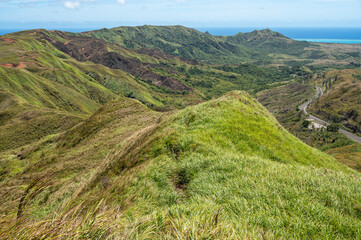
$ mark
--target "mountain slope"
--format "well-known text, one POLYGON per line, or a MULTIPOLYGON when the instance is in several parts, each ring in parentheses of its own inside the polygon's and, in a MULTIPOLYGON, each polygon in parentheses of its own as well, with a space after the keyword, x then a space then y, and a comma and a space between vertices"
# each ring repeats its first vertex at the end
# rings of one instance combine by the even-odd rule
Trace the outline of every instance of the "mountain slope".
POLYGON ((190 59, 195 59, 201 61, 217 62, 217 58, 221 58, 235 63, 239 59, 246 60, 251 52, 244 47, 228 44, 223 40, 213 36, 204 34, 194 29, 188 28, 181 26, 164 26, 166 27, 151 26, 145 25, 147 26, 131 27, 122 27, 111 29, 103 29, 86 33, 83 35, 95 37, 106 40, 106 41, 119 44, 132 49, 147 48, 154 49, 158 49, 168 53, 190 59))
MULTIPOLYGON (((57 140, 61 153, 51 161, 43 159, 23 173, 35 173, 37 168, 59 169, 61 156, 81 155, 81 147, 91 150, 97 145, 112 146, 90 165, 75 161, 71 163, 83 166, 80 170, 74 165, 72 175, 61 175, 69 172, 60 171, 52 177, 53 187, 47 188, 29 202, 29 218, 11 231, 4 231, 2 236, 15 237, 38 237, 45 236, 59 238, 65 234, 70 238, 81 237, 104 237, 130 239, 161 238, 167 239, 186 238, 289 238, 305 239, 360 238, 359 208, 361 200, 358 190, 361 186, 359 174, 341 165, 333 158, 306 145, 284 130, 271 115, 255 100, 244 92, 232 92, 220 98, 190 107, 159 119, 159 114, 150 112, 134 100, 124 99, 108 104, 81 126, 70 131, 62 137, 73 149, 57 140), (70 206, 82 203, 81 209, 89 213, 84 215, 75 208, 52 220, 39 223, 31 216, 46 216, 47 206, 56 206, 55 198, 74 192, 70 206), (130 136, 125 132, 108 136, 110 129, 126 130, 135 129, 130 136), (134 119, 143 119, 145 115, 151 116, 148 123, 136 122, 137 127, 133 129, 134 119), (127 112, 122 119, 102 117, 105 110, 110 117, 127 112), (68 184, 57 185, 60 175, 63 182, 68 184), (87 168, 96 170, 86 174, 87 168), (33 226, 36 231, 31 230, 26 224, 33 226), (94 131, 94 126, 101 126, 99 130, 94 131), (75 141, 71 143, 70 139, 80 139, 75 141), (99 205, 95 209, 90 206, 99 205), (84 132, 84 137, 78 138, 84 132)), ((29 156, 29 161, 42 151, 48 156, 55 150, 44 145, 34 150, 29 156)), ((1 187, 15 181, 8 179, 1 187)))
POLYGON ((50 44, 40 38, 37 31, 28 31, 26 32, 12 34, 7 37, 0 37, 0 116, 0 128, 2 133, 0 137, 0 150, 14 149, 38 141, 44 137, 64 131, 76 125, 106 102, 117 97, 113 92, 101 85, 91 81, 85 74, 72 67, 65 62, 67 57, 57 50, 50 44))
POLYGON ((88 114, 93 113, 102 104, 116 97, 116 95, 109 90, 99 84, 92 82, 88 76, 67 64, 65 61, 67 57, 55 48, 48 42, 41 38, 41 30, 36 30, 11 34, 6 37, 0 37, 0 50, 1 58, 0 62, 1 90, 14 94, 22 98, 31 104, 51 108, 56 108, 72 112, 78 112, 88 114))
POLYGON ((35 142, 46 136, 64 131, 83 121, 86 115, 73 113, 65 111, 35 106, 27 103, 22 99, 4 92, 0 91, 0 151, 4 151, 8 149, 15 149, 33 142, 35 142))
POLYGON ((257 49, 264 52, 273 53, 277 53, 288 54, 294 56, 299 56, 304 53, 304 49, 312 45, 313 44, 303 41, 295 41, 277 32, 275 32, 269 29, 260 30, 262 31, 257 30, 247 33, 239 33, 233 36, 226 37, 226 40, 229 42, 242 45, 253 49, 257 49))
MULTIPOLYGON (((269 30, 257 31, 232 37, 217 37, 179 26, 171 27, 144 26, 95 31, 81 34, 76 34, 57 31, 33 30, 11 34, 0 38, 0 216, 0 238, 11 239, 51 238, 56 239, 155 239, 316 239, 360 239, 360 173, 342 165, 330 156, 306 145, 286 131, 264 107, 247 93, 229 90, 244 89, 254 94, 261 90, 286 84, 291 79, 306 81, 311 75, 309 68, 297 66, 264 67, 246 64, 216 66, 199 63, 193 59, 185 60, 182 56, 221 63, 234 63, 265 60, 262 64, 282 65, 290 61, 313 63, 324 60, 322 54, 327 53, 327 60, 339 60, 343 65, 358 58, 355 54, 348 59, 346 52, 355 51, 356 46, 335 51, 334 45, 322 46, 297 42, 269 30)), ((292 91, 303 89, 303 94, 292 99, 294 105, 310 94, 310 88, 296 83, 292 91)), ((280 87, 281 92, 289 91, 280 87)))
POLYGON ((89 117, 74 127, 56 135, 49 136, 41 141, 34 141, 20 148, 15 148, 5 151, 0 154, 0 171, 1 175, 0 187, 1 205, 0 212, 14 213, 18 207, 19 200, 23 193, 23 186, 36 179, 46 176, 51 176, 50 182, 52 186, 45 195, 47 199, 37 213, 41 216, 55 210, 59 207, 59 203, 68 199, 72 193, 84 183, 102 163, 104 159, 116 147, 122 148, 143 129, 155 124, 164 113, 155 112, 149 109, 138 101, 130 98, 121 97, 115 100, 110 101, 89 117))
MULTIPOLYGON (((242 65, 238 71, 230 71, 226 68, 218 67, 216 69, 211 66, 198 64, 195 60, 189 60, 171 55, 155 49, 144 49, 130 50, 111 42, 94 38, 87 37, 83 35, 67 33, 56 31, 44 36, 54 47, 66 54, 80 61, 90 61, 115 70, 119 69, 133 76, 136 81, 147 88, 163 93, 165 89, 167 94, 174 98, 181 93, 181 101, 194 103, 194 98, 203 99, 205 95, 208 99, 215 96, 219 96, 230 90, 237 90, 241 89, 255 92, 269 87, 274 83, 294 78, 295 73, 303 73, 303 68, 298 72, 288 68, 261 68, 248 64, 242 65)), ((149 34, 148 39, 159 39, 151 34, 149 34)), ((144 102, 148 102, 141 98, 137 93, 136 98, 144 102)), ((171 27, 168 31, 175 31, 171 27)), ((136 42, 138 39, 134 38, 132 41, 136 42)), ((172 101, 167 104, 175 104, 172 101)), ((180 30, 184 29, 180 26, 180 30)), ((190 29, 190 31, 197 31, 190 29)))
MULTIPOLYGON (((60 32, 52 32, 44 30, 32 30, 10 34, 0 37, 0 87, 1 97, 0 120, 2 133, 0 137, 0 150, 14 149, 39 140, 48 135, 55 134, 68 129, 74 126, 93 113, 107 102, 120 96, 135 98, 155 108, 164 109, 173 108, 177 105, 199 102, 202 97, 196 94, 189 94, 189 96, 171 91, 167 92, 151 83, 138 81, 136 77, 118 69, 111 69, 105 66, 89 62, 80 62, 58 50, 53 46, 53 42, 62 43, 71 41, 61 37, 65 35, 60 32)), ((144 59, 157 63, 154 58, 139 54, 133 56, 140 56, 144 59)), ((148 72, 148 76, 158 79, 158 75, 148 72)), ((129 52, 123 48, 122 52, 129 52)), ((192 90, 188 86, 185 90, 192 90)), ((99 47, 108 47, 104 44, 99 47)), ((78 59, 83 61, 87 59, 78 59)))
POLYGON ((361 71, 355 70, 342 70, 340 71, 332 71, 320 76, 321 77, 315 79, 316 84, 323 87, 326 93, 309 106, 311 111, 334 122, 340 123, 357 134, 361 134, 361 100, 360 96, 361 88, 361 71))
POLYGON ((35 140, 37 141, 49 134, 54 134, 71 127, 95 111, 105 103, 119 96, 135 98, 151 107, 162 111, 174 108, 181 108, 190 104, 198 103, 204 99, 219 96, 230 90, 241 89, 257 91, 258 88, 267 88, 269 83, 279 82, 290 77, 291 73, 282 74, 281 78, 274 79, 267 77, 271 74, 279 73, 277 69, 270 69, 255 78, 250 72, 232 73, 226 72, 207 66, 201 66, 193 61, 187 61, 156 50, 145 50, 133 51, 120 46, 96 39, 57 31, 48 31, 40 29, 9 34, 0 38, 0 91, 4 92, 5 96, 13 96, 22 107, 4 110, 0 114, 7 118, 13 117, 14 121, 8 121, 6 126, 2 126, 4 133, 0 140, 1 149, 8 149, 12 146, 16 148, 35 140), (26 128, 26 124, 30 122, 14 120, 29 115, 34 128, 26 128), (61 127, 64 115, 74 120, 61 127))
POLYGON ((189 59, 194 59, 198 61, 216 64, 229 64, 250 63, 255 62, 266 65, 295 65, 299 64, 322 65, 326 64, 333 65, 345 65, 358 62, 361 56, 359 54, 361 47, 357 45, 337 44, 322 44, 297 41, 288 38, 279 33, 266 29, 259 31, 258 30, 248 33, 240 33, 233 36, 215 36, 192 29, 181 26, 152 26, 147 25, 135 27, 122 27, 86 32, 79 35, 94 37, 111 43, 115 43, 131 49, 138 49, 147 48, 160 50, 173 55, 189 59))

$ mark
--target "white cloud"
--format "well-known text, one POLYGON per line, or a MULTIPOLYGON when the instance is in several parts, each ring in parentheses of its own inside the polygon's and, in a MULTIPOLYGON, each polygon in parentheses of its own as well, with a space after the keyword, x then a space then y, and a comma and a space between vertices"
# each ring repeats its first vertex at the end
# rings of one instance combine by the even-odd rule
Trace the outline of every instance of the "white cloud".
POLYGON ((126 2, 126 0, 117 0, 117 3, 120 4, 125 4, 126 2))
POLYGON ((73 9, 71 10, 79 8, 80 6, 81 5, 79 1, 72 2, 68 1, 66 2, 64 2, 64 7, 68 9, 73 9))

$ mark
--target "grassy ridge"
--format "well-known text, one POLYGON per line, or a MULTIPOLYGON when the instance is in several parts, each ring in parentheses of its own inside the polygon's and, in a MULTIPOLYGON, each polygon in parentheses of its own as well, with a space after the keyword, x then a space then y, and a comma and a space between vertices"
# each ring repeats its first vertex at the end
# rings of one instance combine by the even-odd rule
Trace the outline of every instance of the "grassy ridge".
POLYGON ((55 134, 66 130, 83 121, 86 117, 86 115, 80 114, 76 114, 47 108, 37 107, 23 103, 15 97, 4 93, 0 91, 0 128, 1 133, 0 138, 0 150, 2 151, 10 149, 15 149, 33 142, 35 142, 48 135, 55 134), (14 101, 9 107, 8 101, 14 101), (2 97, 5 97, 5 100, 1 100, 2 97))
MULTIPOLYGON (((234 66, 210 66, 182 60, 157 51, 140 49, 136 51, 125 49, 117 44, 133 48, 158 46, 175 55, 192 57, 196 55, 210 61, 222 59, 223 54, 228 57, 226 61, 239 63, 253 54, 255 59, 260 56, 250 48, 263 47, 264 51, 294 43, 283 36, 278 36, 269 31, 256 32, 233 40, 249 47, 230 45, 224 37, 215 37, 181 27, 146 27, 103 30, 83 34, 104 39, 105 55, 110 54, 120 61, 125 56, 149 76, 175 80, 190 87, 192 91, 177 91, 153 83, 159 79, 144 78, 137 72, 126 72, 90 62, 79 62, 55 48, 52 42, 56 40, 66 46, 70 36, 80 38, 80 42, 101 43, 75 34, 37 30, 13 34, 0 38, 0 81, 0 151, 0 212, 4 217, 0 223, 0 238, 48 238, 63 239, 67 238, 166 239, 238 239, 242 238, 271 239, 356 239, 361 238, 360 225, 361 198, 358 190, 360 186, 360 174, 340 164, 332 157, 306 145, 286 131, 262 105, 245 92, 230 92, 219 98, 193 106, 186 106, 219 96, 233 89, 244 89, 254 94, 258 91, 283 84, 292 78, 303 80, 310 74, 307 68, 263 68, 245 64, 234 66), (271 45, 274 37, 284 39, 279 46, 271 45), (164 113, 153 111, 185 108, 164 113)), ((294 117, 293 112, 287 112, 310 94, 310 89, 295 82, 292 94, 301 89, 302 95, 293 97, 291 105, 281 109, 285 122, 294 117)), ((303 55, 301 43, 292 55, 303 55)), ((287 85, 277 89, 284 93, 288 91, 287 85)), ((264 95, 274 97, 271 90, 264 95)))
POLYGON ((218 62, 217 58, 221 58, 225 61, 236 63, 240 60, 246 60, 251 52, 245 48, 240 46, 235 46, 230 44, 226 44, 224 40, 218 38, 210 35, 206 35, 194 29, 178 26, 163 27, 147 26, 142 26, 140 27, 123 27, 111 29, 103 29, 98 31, 94 31, 86 33, 83 35, 95 37, 106 40, 106 41, 119 44, 125 47, 133 49, 142 48, 158 49, 168 53, 190 59, 195 59, 200 61, 205 60, 209 62, 218 62), (237 52, 238 56, 237 56, 232 52, 237 52))
MULTIPOLYGON (((73 148, 57 143, 62 153, 52 161, 42 160, 24 173, 35 172, 38 167, 59 169, 61 163, 58 159, 80 153, 80 148, 93 149, 101 142, 106 146, 111 146, 109 155, 103 154, 104 163, 97 168, 89 165, 71 178, 63 178, 64 185, 54 192, 45 191, 31 201, 36 204, 31 209, 35 216, 42 216, 40 209, 50 205, 54 198, 67 189, 77 193, 73 199, 73 204, 81 202, 88 213, 79 215, 75 209, 51 220, 40 223, 32 223, 39 231, 28 229, 26 221, 13 231, 1 233, 11 237, 42 236, 46 235, 61 238, 65 233, 69 237, 111 237, 125 239, 137 239, 158 238, 162 239, 193 238, 237 239, 241 238, 300 239, 320 238, 324 239, 347 238, 359 239, 360 212, 361 198, 357 191, 360 187, 359 174, 338 163, 335 159, 306 145, 283 129, 271 115, 255 99, 243 92, 232 92, 218 99, 184 109, 159 121, 159 114, 155 114, 133 101, 125 100, 108 104, 85 123, 64 135, 64 143, 69 143, 73 148), (125 129, 135 129, 128 124, 139 124, 131 135, 126 134, 125 129), (134 119, 143 119, 149 115, 149 123, 135 122, 134 119), (115 140, 118 133, 124 139, 121 145, 115 140), (115 123, 111 129, 119 129, 111 137, 107 134, 115 123), (118 116, 121 112, 125 115, 120 120, 110 116, 118 116), (87 168, 97 170, 89 174, 84 173, 87 168), (88 207, 100 201, 97 208, 88 207), (67 214, 74 214, 79 217, 69 218, 67 214), (57 228, 58 224, 62 224, 63 228, 57 228)), ((72 164, 85 165, 84 156, 82 162, 72 160, 72 164)), ((46 147, 46 156, 50 155, 54 149, 46 147)), ((32 152, 34 158, 42 149, 32 152)))
POLYGON ((289 78, 292 73, 286 73, 277 79, 267 77, 278 69, 268 69, 262 74, 253 77, 253 66, 244 66, 241 72, 228 72, 208 66, 194 65, 180 59, 172 57, 161 52, 151 51, 147 54, 128 50, 115 44, 108 44, 109 51, 114 51, 146 65, 150 71, 164 78, 170 77, 196 90, 192 92, 181 92, 154 85, 151 80, 140 78, 135 72, 133 76, 118 69, 111 69, 107 67, 89 62, 80 62, 61 52, 52 45, 52 41, 59 41, 65 43, 72 34, 42 30, 32 30, 11 34, 0 38, 0 84, 0 90, 15 97, 28 107, 14 108, 0 114, 15 119, 24 115, 29 115, 33 107, 37 109, 31 116, 43 116, 39 118, 31 118, 34 127, 25 132, 27 122, 21 121, 8 122, 1 141, 2 149, 7 149, 12 146, 16 148, 23 144, 27 144, 34 140, 38 140, 48 134, 57 133, 79 122, 82 117, 70 117, 73 114, 89 115, 95 112, 100 106, 120 95, 137 99, 153 109, 165 110, 175 108, 179 108, 221 95, 230 90, 240 89, 257 91, 271 86, 274 82, 279 82, 289 78), (68 111, 70 119, 79 119, 64 127, 60 127, 63 117, 68 111), (29 133, 38 131, 42 133, 37 136, 29 133), (22 133, 20 138, 10 132, 22 133), (56 114, 51 116, 45 112, 56 114), (57 115, 56 111, 63 112, 57 115))
POLYGON ((132 49, 147 48, 160 50, 176 56, 180 56, 189 59, 195 59, 201 62, 205 62, 215 64, 235 64, 256 62, 261 64, 292 65, 299 64, 303 65, 307 64, 314 65, 346 65, 352 63, 357 63, 360 59, 360 46, 354 45, 352 46, 336 44, 321 44, 296 41, 290 39, 279 33, 266 29, 259 31, 255 31, 248 33, 240 33, 233 36, 215 36, 192 29, 181 26, 152 26, 146 25, 135 27, 120 27, 109 29, 103 29, 96 31, 87 32, 79 35, 94 37, 113 43, 119 44, 127 48, 132 49))
POLYGON ((123 97, 109 102, 90 117, 81 123, 63 133, 52 135, 38 141, 33 141, 25 147, 8 149, 0 154, 1 177, 0 186, 2 204, 0 209, 2 213, 7 212, 11 217, 18 207, 19 200, 24 193, 24 186, 30 184, 33 180, 43 176, 51 176, 51 181, 47 181, 53 185, 35 200, 35 216, 40 217, 49 214, 56 209, 86 182, 103 162, 107 155, 116 147, 122 148, 143 129, 156 123, 163 114, 153 111, 142 105, 139 101, 123 97))
POLYGON ((361 200, 356 190, 359 183, 358 177, 327 155, 307 146, 282 129, 262 106, 245 93, 230 93, 222 98, 183 110, 166 122, 163 130, 159 132, 160 136, 144 154, 151 159, 121 175, 103 196, 112 196, 119 204, 126 203, 123 223, 125 229, 133 227, 134 231, 128 237, 135 238, 144 236, 166 238, 242 238, 246 237, 255 238, 293 238, 302 239, 317 238, 330 239, 338 237, 358 238, 360 233, 358 227, 360 223, 357 207, 361 200))

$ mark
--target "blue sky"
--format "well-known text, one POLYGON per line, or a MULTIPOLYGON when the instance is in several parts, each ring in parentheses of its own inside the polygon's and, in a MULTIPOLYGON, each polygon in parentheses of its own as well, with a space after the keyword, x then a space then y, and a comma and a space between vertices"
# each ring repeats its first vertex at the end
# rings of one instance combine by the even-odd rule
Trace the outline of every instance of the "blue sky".
POLYGON ((165 25, 179 24, 191 27, 308 27, 361 27, 361 0, 237 0, 0 0, 0 28, 15 28, 19 29, 36 28, 60 29, 69 28, 94 28, 111 27, 125 25, 142 25, 146 24, 165 25))

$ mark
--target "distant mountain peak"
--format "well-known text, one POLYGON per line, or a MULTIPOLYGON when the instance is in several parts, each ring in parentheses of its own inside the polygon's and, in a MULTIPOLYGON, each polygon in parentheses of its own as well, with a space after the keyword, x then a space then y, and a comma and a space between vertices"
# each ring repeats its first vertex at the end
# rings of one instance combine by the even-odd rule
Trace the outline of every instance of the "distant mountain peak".
POLYGON ((255 30, 249 33, 245 33, 244 35, 256 37, 256 36, 260 38, 284 38, 289 39, 289 38, 278 32, 274 31, 270 30, 272 29, 266 28, 268 29, 256 30, 255 30))

